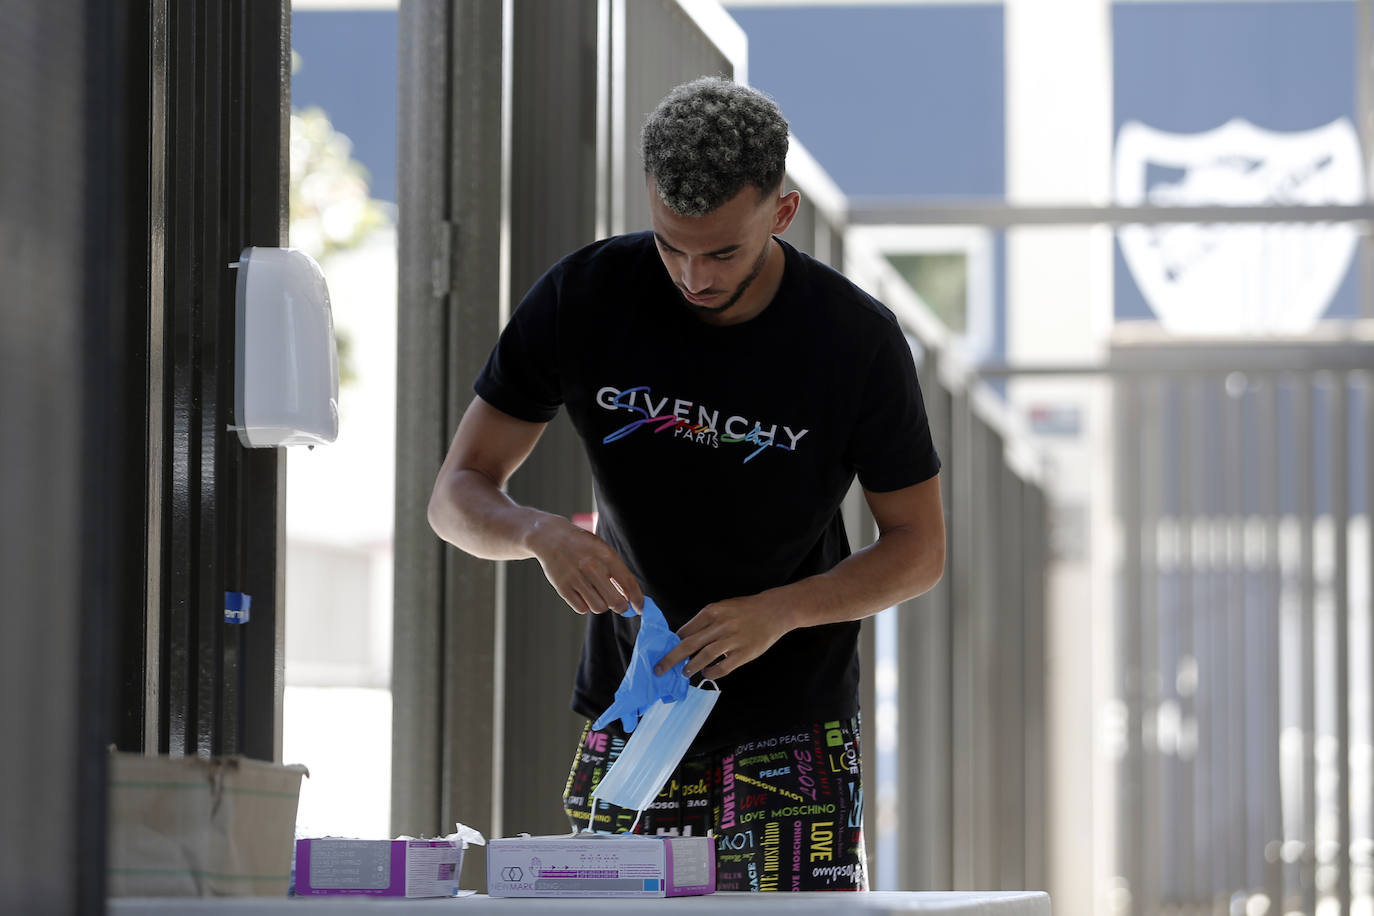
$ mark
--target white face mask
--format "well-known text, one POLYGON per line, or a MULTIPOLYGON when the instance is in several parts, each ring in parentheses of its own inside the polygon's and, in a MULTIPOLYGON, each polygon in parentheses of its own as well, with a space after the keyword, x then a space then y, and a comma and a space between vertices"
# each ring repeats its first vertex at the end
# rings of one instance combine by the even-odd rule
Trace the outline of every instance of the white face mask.
MULTIPOLYGON (((666 703, 659 699, 646 711, 616 760, 592 793, 588 828, 589 832, 598 799, 642 813, 658 795, 682 759, 719 697, 719 687, 707 678, 702 683, 711 685, 711 690, 689 686, 682 700, 666 703)), ((630 832, 639 822, 637 816, 630 832)))

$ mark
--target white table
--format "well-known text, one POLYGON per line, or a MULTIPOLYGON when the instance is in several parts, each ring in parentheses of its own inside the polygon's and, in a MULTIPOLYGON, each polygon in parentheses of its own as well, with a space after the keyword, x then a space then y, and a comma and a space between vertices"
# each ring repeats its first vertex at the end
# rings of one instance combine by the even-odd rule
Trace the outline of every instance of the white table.
POLYGON ((456 914, 499 914, 503 916, 610 916, 659 912, 666 914, 710 914, 714 916, 817 916, 924 913, 946 916, 1051 916, 1050 898, 1044 892, 814 892, 763 894, 728 892, 685 898, 599 898, 565 899, 496 898, 479 895, 455 898, 412 899, 343 897, 295 898, 130 898, 109 900, 109 915, 120 916, 304 916, 317 911, 323 916, 378 916, 382 914, 456 914))

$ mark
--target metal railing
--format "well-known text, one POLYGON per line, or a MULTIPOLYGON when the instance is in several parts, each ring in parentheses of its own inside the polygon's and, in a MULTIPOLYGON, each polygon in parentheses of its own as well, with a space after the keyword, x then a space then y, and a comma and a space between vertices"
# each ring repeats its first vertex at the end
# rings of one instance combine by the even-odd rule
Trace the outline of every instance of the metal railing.
POLYGON ((845 261, 849 274, 892 308, 914 342, 923 393, 942 467, 948 546, 946 576, 936 588, 900 608, 895 623, 895 791, 877 806, 879 844, 890 830, 896 843, 896 875, 877 875, 883 885, 901 889, 1044 888, 1047 882, 1046 739, 1046 630, 1047 508, 1036 456, 1004 403, 962 363, 951 337, 901 276, 880 254, 856 240, 849 244, 845 261))
POLYGON ((1121 537, 1116 645, 1118 743, 1118 874, 1133 914, 1171 911, 1316 912, 1322 900, 1349 914, 1354 897, 1370 895, 1371 867, 1371 683, 1370 572, 1374 564, 1368 517, 1374 474, 1374 338, 1368 323, 1354 323, 1330 340, 1188 344, 1132 341, 1113 348, 1117 413, 1116 484, 1121 537))

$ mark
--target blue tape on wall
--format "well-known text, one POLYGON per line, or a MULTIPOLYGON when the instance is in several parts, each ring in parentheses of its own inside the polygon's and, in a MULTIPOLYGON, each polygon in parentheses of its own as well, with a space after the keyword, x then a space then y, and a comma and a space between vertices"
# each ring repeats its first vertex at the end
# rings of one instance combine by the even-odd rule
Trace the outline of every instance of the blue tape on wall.
POLYGON ((251 596, 243 593, 225 591, 225 623, 241 624, 250 622, 251 596))

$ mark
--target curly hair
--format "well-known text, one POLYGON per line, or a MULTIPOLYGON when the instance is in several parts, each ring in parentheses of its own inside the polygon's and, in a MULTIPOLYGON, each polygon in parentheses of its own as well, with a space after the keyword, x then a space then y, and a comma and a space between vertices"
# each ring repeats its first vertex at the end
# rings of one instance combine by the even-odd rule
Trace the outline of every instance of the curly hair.
POLYGON ((784 179, 789 126, 776 103, 763 92, 719 78, 705 76, 674 88, 647 118, 640 136, 645 173, 654 177, 660 199, 671 211, 684 216, 700 216, 712 211, 750 184, 763 193, 776 189, 784 179))

